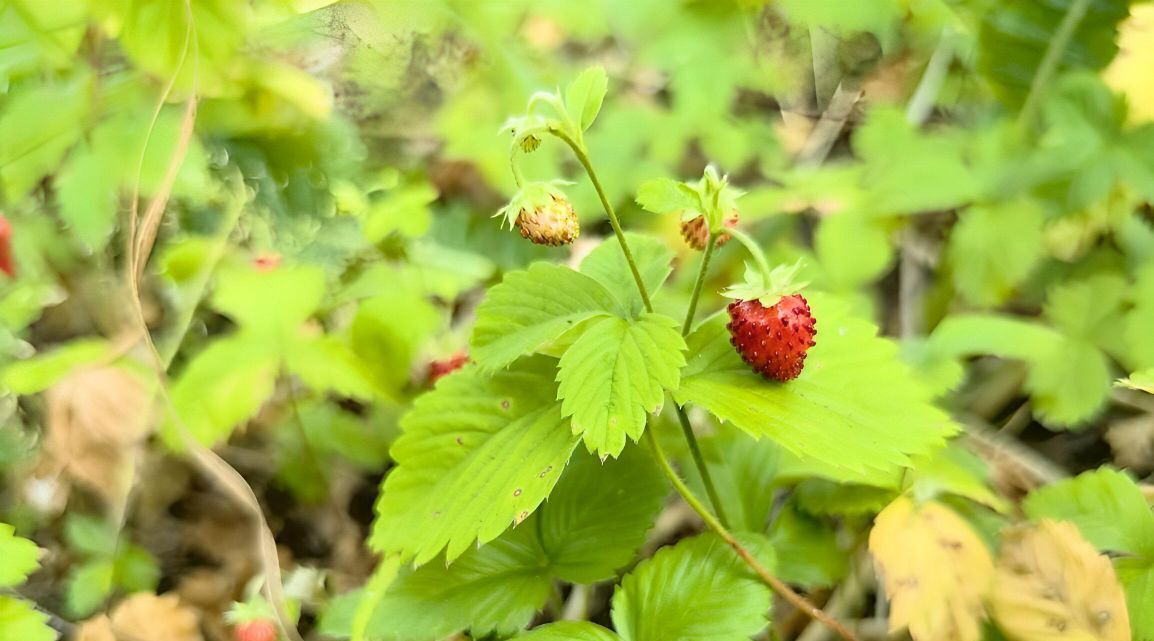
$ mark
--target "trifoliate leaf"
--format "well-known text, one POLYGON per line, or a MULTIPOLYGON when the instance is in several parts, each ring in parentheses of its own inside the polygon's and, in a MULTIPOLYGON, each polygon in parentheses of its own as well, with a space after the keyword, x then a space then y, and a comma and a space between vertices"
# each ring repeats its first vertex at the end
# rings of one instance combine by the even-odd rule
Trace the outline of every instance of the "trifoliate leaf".
POLYGON ((1123 278, 1117 275, 1103 275, 1065 283, 1052 289, 1048 292, 1044 315, 1065 335, 1099 345, 1108 338, 1120 334, 1119 312, 1126 289, 1126 284, 1123 278))
POLYGON ((512 524, 522 522, 549 495, 579 440, 562 417, 559 404, 555 404, 554 362, 541 358, 491 376, 469 366, 441 380, 435 390, 419 398, 401 423, 404 432, 390 451, 397 465, 385 480, 370 545, 379 552, 400 554, 420 565, 435 557, 443 548, 449 562, 458 557, 475 540, 482 544, 496 538, 512 524))
POLYGON ((526 641, 620 641, 620 637, 611 631, 598 625, 584 621, 559 621, 535 628, 526 634, 516 638, 526 641))
POLYGON ((618 458, 602 462, 594 456, 577 454, 547 501, 533 518, 552 574, 562 580, 575 583, 592 583, 612 578, 616 570, 628 564, 645 540, 646 533, 663 506, 668 489, 663 477, 650 458, 634 447, 629 447, 618 458))
POLYGON ((256 414, 272 393, 275 386, 280 360, 274 345, 246 332, 240 333, 216 340, 192 358, 173 383, 171 389, 172 410, 166 413, 162 433, 169 446, 178 450, 182 448, 180 434, 181 426, 199 443, 209 446, 227 438, 236 427, 256 414))
POLYGON ((954 282, 960 293, 971 303, 981 306, 994 306, 1006 300, 1029 274, 1042 255, 1044 213, 1035 201, 1023 199, 986 206, 973 206, 962 212, 949 240, 949 253, 953 268, 954 282))
POLYGON ((1033 641, 1037 639, 1084 639, 1088 641, 1129 641, 1131 637, 1125 597, 1109 559, 1081 537, 1072 523, 1044 520, 1035 526, 1013 528, 1004 531, 994 586, 989 598, 989 609, 1000 630, 1012 641, 1033 641))
POLYGON ((598 114, 607 91, 608 78, 603 67, 595 66, 586 69, 565 88, 565 105, 571 116, 576 120, 580 130, 583 131, 589 128, 598 114))
MULTIPOLYGON (((745 641, 767 626, 766 614, 771 604, 771 591, 720 537, 712 534, 703 534, 662 549, 624 578, 612 600, 612 621, 623 641, 745 641)), ((773 572, 772 552, 764 537, 748 535, 739 538, 773 572)))
POLYGON ((956 429, 947 416, 931 404, 931 392, 917 381, 897 356, 897 346, 877 336, 874 325, 852 318, 831 299, 819 294, 807 295, 819 328, 815 347, 810 350, 804 371, 796 380, 783 384, 768 382, 753 372, 732 348, 721 316, 705 323, 687 339, 691 356, 675 398, 679 404, 693 403, 755 436, 771 438, 801 458, 818 460, 832 467, 856 471, 871 469, 889 472, 910 464, 910 456, 931 451, 956 429))
POLYGON ((692 187, 685 183, 666 178, 658 178, 646 181, 640 185, 637 192, 636 201, 643 209, 653 213, 662 214, 679 212, 688 215, 691 211, 693 216, 701 215, 705 209, 699 193, 692 187))
POLYGON ((527 270, 509 273, 500 284, 490 289, 485 299, 478 307, 472 342, 472 356, 482 367, 493 370, 503 367, 520 357, 538 350, 582 321, 598 316, 615 314, 624 316, 628 313, 609 291, 594 279, 562 266, 537 262, 527 270))
POLYGON ((0 568, 0 588, 9 588, 21 584, 38 567, 39 549, 32 541, 16 536, 14 527, 0 522, 0 559, 4 560, 0 568))
MULTIPOLYGON (((979 14, 981 21, 978 43, 978 70, 991 81, 1004 101, 1011 106, 1018 107, 1023 103, 1043 58, 1061 23, 1077 0, 1055 0, 1045 3, 988 3, 979 14)), ((1060 51, 1059 68, 1086 68, 1097 70, 1106 66, 1116 53, 1115 25, 1127 16, 1129 2, 1125 0, 1092 0, 1064 49, 1060 51)))
POLYGON ((677 321, 663 315, 646 313, 635 321, 614 317, 596 320, 560 358, 557 380, 563 415, 570 416, 574 434, 581 436, 590 452, 603 456, 617 456, 625 446, 627 437, 635 441, 640 438, 647 420, 647 414, 656 411, 662 402, 666 389, 676 389, 684 359, 685 342, 679 334, 677 321))
MULTIPOLYGON (((610 237, 603 241, 584 258, 580 266, 581 273, 591 277, 602 285, 634 316, 640 314, 644 307, 637 286, 617 238, 610 237)), ((626 233, 626 238, 635 263, 651 297, 655 297, 672 270, 673 253, 666 244, 651 236, 642 234, 626 233)))
POLYGON ((54 629, 48 625, 48 616, 38 611, 28 602, 0 594, 0 638, 24 641, 55 641, 58 635, 54 629))
POLYGON ((1140 489, 1126 474, 1107 468, 1102 468, 1034 490, 1022 504, 1026 513, 1031 519, 1039 520, 1045 518, 1072 522, 1078 527, 1084 537, 1101 550, 1141 555, 1154 561, 1154 517, 1140 489))
POLYGON ((899 496, 878 515, 869 537, 869 548, 891 604, 889 628, 891 634, 907 627, 914 641, 978 641, 981 637, 982 622, 985 617, 983 602, 994 576, 993 560, 983 541, 967 522, 941 503, 933 502, 917 505, 908 496, 899 496))

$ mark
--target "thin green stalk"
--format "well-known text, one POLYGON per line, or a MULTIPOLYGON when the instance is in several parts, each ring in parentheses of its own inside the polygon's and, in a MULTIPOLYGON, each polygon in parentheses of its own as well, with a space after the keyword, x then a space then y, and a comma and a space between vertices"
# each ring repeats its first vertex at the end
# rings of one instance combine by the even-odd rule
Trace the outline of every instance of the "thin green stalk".
POLYGON ((749 236, 738 229, 734 228, 727 231, 744 246, 754 259, 766 283, 771 282, 771 271, 764 255, 757 243, 749 236))
POLYGON ((688 335, 694 320, 698 302, 703 289, 712 255, 716 247, 716 236, 711 234, 703 255, 701 264, 691 297, 685 320, 683 324, 682 333, 683 337, 688 335))
POLYGON ((587 154, 582 146, 562 130, 551 128, 549 131, 567 144, 572 150, 589 177, 594 188, 608 217, 635 281, 646 311, 653 312, 653 307, 648 292, 632 254, 617 216, 607 197, 587 154))
POLYGON ((692 455, 695 465, 698 470, 711 504, 720 522, 728 527, 729 522, 724 511, 722 503, 716 489, 694 433, 686 412, 684 408, 675 404, 675 409, 684 435, 692 455))
MULTIPOLYGON (((582 145, 575 141, 561 130, 551 129, 552 133, 569 145, 586 171, 590 179, 615 232, 627 263, 629 266, 646 310, 652 313, 653 309, 648 292, 632 254, 617 216, 605 193, 601 184, 582 145)), ((709 471, 705 463, 695 436, 683 409, 675 404, 687 443, 692 453, 695 464, 719 515, 724 514, 709 471)), ((715 243, 711 236, 709 250, 704 259, 699 281, 691 301, 689 314, 682 334, 685 335, 692 320, 710 254, 715 243)))
POLYGON ((1049 42, 1043 58, 1032 80, 1028 95, 1019 116, 1019 124, 1027 127, 1032 124, 1041 100, 1047 86, 1058 69, 1061 58, 1065 51, 1079 24, 1089 9, 1090 0, 1073 0, 1053 37, 1049 42))
POLYGON ((837 621, 810 602, 768 571, 752 553, 711 513, 674 470, 667 455, 662 448, 654 430, 650 429, 645 431, 645 437, 657 462, 678 493, 703 520, 708 528, 720 536, 771 589, 788 601, 795 607, 812 618, 823 623, 846 641, 858 641, 854 634, 837 621))

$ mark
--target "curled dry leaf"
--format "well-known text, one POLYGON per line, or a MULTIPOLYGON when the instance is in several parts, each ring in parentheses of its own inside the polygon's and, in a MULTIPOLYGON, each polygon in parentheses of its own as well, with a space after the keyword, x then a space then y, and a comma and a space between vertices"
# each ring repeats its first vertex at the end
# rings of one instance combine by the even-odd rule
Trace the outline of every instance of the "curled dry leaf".
POLYGON ((152 425, 153 394, 142 375, 118 366, 100 366, 77 370, 61 380, 46 392, 48 434, 45 446, 48 466, 66 472, 70 478, 83 484, 110 500, 122 496, 131 477, 131 463, 152 425))
POLYGON ((1149 70, 1154 61, 1154 5, 1136 5, 1131 9, 1129 18, 1122 22, 1119 29, 1119 52, 1110 65, 1103 73, 1103 78, 1112 89, 1126 96, 1129 108, 1130 119, 1135 122, 1154 120, 1154 88, 1149 81, 1149 70))
POLYGON ((204 641, 199 629, 199 622, 195 611, 185 605, 174 595, 159 596, 149 593, 137 593, 129 597, 116 606, 110 616, 101 615, 88 620, 78 627, 75 636, 77 641, 198 641, 204 641))
POLYGON ((1129 641, 1130 625, 1124 594, 1109 558, 1101 554, 1083 538, 1072 523, 1044 520, 1039 525, 1009 529, 1003 533, 1003 543, 989 605, 991 614, 1007 638, 1017 641, 1129 641))
POLYGON ((874 557, 876 568, 892 604, 889 623, 891 633, 907 626, 914 641, 977 641, 981 636, 981 623, 985 616, 982 602, 989 590, 994 574, 993 559, 988 549, 967 522, 941 503, 933 502, 916 505, 909 497, 901 496, 889 504, 878 516, 869 537, 869 548, 874 557))

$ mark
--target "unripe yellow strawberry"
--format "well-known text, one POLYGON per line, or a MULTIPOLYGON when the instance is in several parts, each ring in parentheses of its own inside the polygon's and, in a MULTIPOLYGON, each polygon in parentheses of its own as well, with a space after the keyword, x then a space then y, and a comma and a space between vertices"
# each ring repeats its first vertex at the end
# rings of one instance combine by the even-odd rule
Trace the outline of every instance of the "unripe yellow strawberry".
POLYGON ((533 208, 521 208, 515 223, 522 236, 538 245, 558 246, 572 243, 580 235, 580 227, 577 215, 568 200, 562 195, 553 193, 548 200, 533 208))

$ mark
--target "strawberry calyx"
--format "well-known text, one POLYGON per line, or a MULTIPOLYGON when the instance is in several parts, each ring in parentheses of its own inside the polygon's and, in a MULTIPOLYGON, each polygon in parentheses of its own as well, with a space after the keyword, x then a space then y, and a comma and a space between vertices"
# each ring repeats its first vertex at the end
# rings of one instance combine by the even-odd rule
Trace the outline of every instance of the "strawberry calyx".
POLYGON ((808 286, 808 281, 799 281, 797 277, 803 263, 800 259, 791 265, 780 265, 770 271, 762 257, 757 268, 747 263, 744 282, 732 285, 721 293, 725 297, 738 300, 756 300, 767 308, 777 304, 783 297, 793 295, 808 286))
POLYGON ((510 229, 515 228, 518 218, 525 212, 539 211, 555 205, 559 201, 568 202, 568 198, 558 186, 574 184, 568 181, 555 180, 551 181, 534 181, 524 183, 505 206, 498 210, 493 216, 502 218, 501 225, 503 229, 507 223, 510 229))

